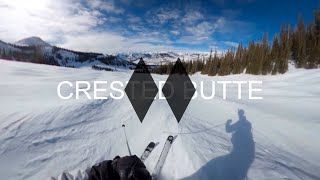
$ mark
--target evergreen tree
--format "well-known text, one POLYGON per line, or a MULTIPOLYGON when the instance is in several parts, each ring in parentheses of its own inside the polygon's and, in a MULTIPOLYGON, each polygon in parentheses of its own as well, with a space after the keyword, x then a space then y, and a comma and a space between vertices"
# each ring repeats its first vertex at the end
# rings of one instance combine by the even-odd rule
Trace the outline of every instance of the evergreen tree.
POLYGON ((190 74, 195 74, 197 70, 197 64, 198 66, 197 62, 199 61, 194 60, 196 61, 192 61, 191 71, 190 74))
POLYGON ((240 63, 240 69, 241 67, 240 73, 242 73, 246 72, 246 71, 248 64, 248 52, 247 48, 243 48, 243 51, 240 63))
POLYGON ((288 61, 290 53, 290 46, 291 48, 290 42, 290 38, 289 40, 290 34, 290 29, 288 24, 286 27, 282 26, 280 32, 280 50, 278 60, 279 67, 278 72, 283 74, 284 73, 288 70, 288 61))
POLYGON ((240 74, 241 72, 241 62, 243 54, 243 50, 242 43, 239 43, 236 53, 234 60, 233 68, 232 73, 235 74, 240 74))
POLYGON ((234 53, 233 51, 228 50, 225 54, 221 60, 221 64, 218 72, 218 75, 222 76, 227 75, 229 75, 231 73, 232 69, 232 64, 234 53))
POLYGON ((262 45, 262 51, 263 55, 262 58, 263 56, 262 65, 262 74, 265 75, 269 73, 270 73, 271 69, 271 64, 272 64, 270 56, 270 51, 268 39, 267 33, 265 33, 263 34, 262 45))
POLYGON ((314 45, 318 47, 320 44, 320 6, 314 13, 314 34, 315 38, 314 38, 315 40, 314 45))
POLYGON ((170 74, 172 69, 174 65, 172 62, 169 62, 167 66, 166 73, 166 74, 170 74))
POLYGON ((217 74, 220 67, 220 60, 218 56, 217 51, 215 51, 213 59, 210 64, 209 69, 208 75, 211 76, 215 76, 217 74))
POLYGON ((279 70, 279 59, 278 61, 280 54, 279 56, 280 52, 279 38, 277 34, 276 33, 273 39, 271 53, 271 67, 273 76, 275 73, 276 75, 279 70))
POLYGON ((306 34, 304 25, 302 16, 300 15, 299 15, 297 28, 296 28, 294 44, 295 44, 294 50, 296 55, 296 63, 298 68, 305 67, 306 63, 306 43, 305 36, 306 34))
POLYGON ((313 43, 314 47, 312 51, 311 57, 313 58, 313 63, 315 68, 317 68, 320 64, 320 6, 314 13, 314 29, 313 27, 314 32, 312 36, 314 37, 313 40, 314 41, 313 43))
POLYGON ((192 74, 192 70, 193 64, 192 60, 189 60, 187 67, 187 72, 188 74, 192 74))
POLYGON ((315 61, 317 57, 316 56, 316 37, 315 30, 313 24, 309 24, 307 29, 306 38, 306 53, 307 57, 306 68, 314 68, 316 65, 315 61))
POLYGON ((201 72, 201 74, 209 74, 210 68, 212 61, 212 50, 211 48, 209 59, 207 61, 203 62, 203 66, 204 66, 201 72))
POLYGON ((252 40, 248 42, 247 56, 246 73, 249 74, 254 74, 255 68, 255 54, 256 46, 254 41, 252 40))

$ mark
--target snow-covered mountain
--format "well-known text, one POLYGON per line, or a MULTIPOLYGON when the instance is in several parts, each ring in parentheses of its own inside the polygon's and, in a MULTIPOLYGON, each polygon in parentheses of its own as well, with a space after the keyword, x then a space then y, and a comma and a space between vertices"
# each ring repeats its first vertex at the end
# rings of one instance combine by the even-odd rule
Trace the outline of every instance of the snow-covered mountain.
POLYGON ((207 52, 150 52, 146 53, 140 52, 136 52, 134 53, 127 53, 111 54, 114 55, 117 59, 124 60, 128 60, 128 61, 137 63, 140 57, 141 58, 142 57, 147 64, 154 65, 158 65, 170 62, 174 62, 179 58, 186 61, 193 60, 201 60, 208 59, 211 53, 207 52))
MULTIPOLYGON (((5 80, 0 81, 0 173, 2 179, 28 179, 32 180, 45 179, 51 176, 56 177, 64 171, 68 171, 72 174, 82 171, 96 163, 108 159, 113 159, 116 155, 123 156, 128 155, 125 139, 121 125, 126 124, 127 135, 132 154, 140 155, 149 141, 160 142, 145 163, 149 171, 153 170, 160 154, 166 138, 169 134, 178 135, 170 150, 159 180, 187 179, 198 180, 211 180, 214 174, 219 174, 223 177, 237 173, 247 173, 247 179, 270 180, 286 179, 295 180, 320 180, 320 148, 319 139, 320 69, 307 70, 290 68, 286 74, 261 76, 243 74, 211 77, 197 74, 190 77, 197 85, 201 81, 207 82, 218 81, 263 81, 263 91, 254 93, 265 98, 261 100, 248 100, 247 86, 242 85, 242 99, 237 99, 238 90, 237 86, 229 88, 226 101, 222 97, 223 87, 216 84, 215 98, 209 100, 198 98, 192 100, 178 125, 166 100, 157 98, 153 102, 143 122, 140 122, 129 100, 125 97, 120 100, 107 99, 101 100, 88 99, 85 93, 80 94, 80 99, 61 100, 57 94, 57 85, 63 81, 69 81, 73 83, 73 87, 66 85, 61 92, 64 96, 75 92, 75 82, 82 80, 89 81, 93 88, 93 81, 120 81, 125 82, 130 79, 132 72, 126 71, 120 73, 91 71, 87 69, 76 69, 0 60, 0 77, 5 80), (256 146, 247 146, 245 140, 234 148, 231 134, 225 131, 225 124, 228 119, 233 119, 232 124, 238 121, 237 109, 243 109, 248 120, 252 126, 251 133, 256 146), (249 169, 247 162, 253 157, 253 162, 249 169), (233 149, 244 154, 235 154, 233 149)), ((156 82, 167 80, 168 75, 152 75, 156 82)), ((203 93, 207 96, 211 95, 211 86, 206 84, 203 93)), ((108 92, 100 92, 99 96, 108 96, 108 92)), ((94 91, 92 87, 88 92, 92 98, 94 91)))
POLYGON ((40 37, 32 36, 33 37, 29 37, 18 41, 13 44, 15 44, 21 46, 51 46, 50 44, 42 40, 40 37))
POLYGON ((95 65, 106 66, 106 68, 116 69, 118 70, 122 68, 131 68, 134 64, 126 60, 116 58, 112 55, 105 55, 100 53, 82 52, 75 51, 50 45, 37 37, 31 37, 17 42, 16 44, 12 44, 0 41, 0 58, 10 60, 28 62, 60 66, 79 68, 84 67, 91 67, 95 65))
POLYGON ((49 64, 61 66, 78 68, 85 67, 90 67, 94 65, 107 66, 115 66, 114 68, 116 67, 129 68, 134 64, 126 60, 124 60, 118 59, 113 56, 101 54, 102 53, 78 52, 53 46, 51 47, 45 47, 42 51, 47 64, 49 64))
POLYGON ((98 64, 124 66, 128 67, 134 63, 137 63, 142 56, 146 64, 153 65, 157 65, 164 64, 170 62, 175 62, 179 58, 186 61, 193 60, 201 60, 208 59, 210 55, 210 52, 138 52, 122 53, 104 54, 100 53, 80 52, 69 49, 53 46, 38 37, 30 37, 21 40, 13 44, 7 43, 0 41, 0 58, 20 61, 33 62, 36 56, 40 53, 44 56, 43 63, 51 65, 65 66, 70 67, 80 67, 94 65, 98 64))

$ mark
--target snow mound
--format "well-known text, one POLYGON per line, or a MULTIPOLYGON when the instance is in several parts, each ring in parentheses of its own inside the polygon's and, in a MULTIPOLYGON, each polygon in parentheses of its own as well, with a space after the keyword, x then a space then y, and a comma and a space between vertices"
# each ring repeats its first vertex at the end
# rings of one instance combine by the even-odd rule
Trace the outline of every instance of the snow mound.
MULTIPOLYGON (((0 173, 2 179, 45 179, 51 176, 56 177, 64 171, 75 172, 80 172, 100 161, 113 158, 117 155, 124 156, 128 154, 121 125, 126 123, 126 129, 132 153, 139 156, 150 141, 160 142, 146 161, 147 168, 152 171, 161 152, 164 142, 169 134, 177 135, 163 168, 160 179, 212 179, 212 177, 231 177, 227 175, 238 175, 247 174, 248 179, 319 179, 320 157, 319 133, 320 127, 319 119, 320 89, 320 70, 292 70, 286 74, 273 76, 234 75, 219 77, 210 77, 197 74, 190 78, 199 85, 199 81, 238 80, 258 80, 263 81, 263 100, 247 100, 248 93, 243 89, 243 99, 237 99, 237 87, 228 88, 228 96, 227 100, 222 99, 222 88, 217 86, 215 99, 209 100, 198 98, 192 100, 179 124, 175 120, 174 116, 166 100, 157 98, 152 104, 142 124, 126 96, 120 100, 107 99, 103 100, 89 100, 83 95, 78 99, 62 100, 58 98, 56 90, 58 84, 62 81, 120 81, 124 82, 130 79, 132 71, 115 72, 97 71, 86 69, 78 69, 5 61, 0 59, 0 76, 3 80, 0 84, 0 173), (247 138, 254 142, 254 146, 248 146, 247 141, 240 138, 240 146, 235 146, 231 134, 225 131, 225 124, 228 119, 232 119, 234 123, 238 121, 237 109, 243 109, 252 129, 247 138), (240 153, 242 149, 244 154, 240 153)), ((155 81, 166 80, 168 76, 152 75, 155 81)), ((74 92, 74 88, 64 88, 63 93, 74 92)), ((209 97, 211 88, 209 88, 203 91, 209 97)))

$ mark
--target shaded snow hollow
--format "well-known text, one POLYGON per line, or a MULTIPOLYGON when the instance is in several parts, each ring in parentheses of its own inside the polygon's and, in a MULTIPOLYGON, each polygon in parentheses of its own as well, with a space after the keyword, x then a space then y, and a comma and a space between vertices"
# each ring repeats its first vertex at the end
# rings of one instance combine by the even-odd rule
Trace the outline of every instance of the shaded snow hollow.
MULTIPOLYGON (((74 172, 85 169, 102 160, 111 159, 117 155, 124 156, 128 154, 121 125, 125 124, 132 152, 140 156, 144 148, 151 141, 160 142, 146 162, 147 168, 152 171, 159 156, 165 140, 169 134, 178 135, 169 153, 165 164, 162 170, 161 179, 210 179, 218 173, 220 177, 227 177, 231 173, 240 173, 246 170, 245 165, 247 161, 246 156, 254 158, 247 175, 248 179, 319 179, 320 157, 319 133, 320 127, 319 121, 320 117, 318 108, 320 103, 320 70, 312 70, 292 69, 286 74, 273 76, 233 75, 221 77, 210 77, 197 74, 190 78, 196 82, 203 81, 234 80, 256 80, 263 81, 263 92, 257 93, 265 98, 261 100, 248 100, 248 93, 244 85, 242 100, 238 100, 236 87, 229 88, 227 100, 222 99, 222 89, 216 86, 216 96, 211 100, 206 100, 199 98, 192 100, 178 125, 166 100, 157 99, 153 102, 143 122, 139 120, 126 96, 120 100, 88 100, 83 96, 78 100, 60 100, 57 95, 56 89, 59 82, 67 80, 73 82, 78 80, 95 81, 128 81, 133 71, 117 72, 104 72, 87 69, 75 69, 0 60, 0 110, 0 173, 2 179, 45 179, 51 176, 57 176, 64 171, 74 172), (231 134, 225 131, 224 124, 228 119, 232 119, 234 124, 238 119, 237 109, 243 109, 246 116, 252 127, 252 139, 255 143, 250 149, 250 153, 241 157, 233 152, 243 149, 238 146, 232 150, 231 134)), ((167 76, 153 75, 155 81, 166 80, 167 76)), ((74 92, 73 88, 64 88, 63 93, 74 92)), ((211 88, 206 88, 205 93, 209 95, 211 88)), ((239 146, 248 149, 242 141, 239 146)))

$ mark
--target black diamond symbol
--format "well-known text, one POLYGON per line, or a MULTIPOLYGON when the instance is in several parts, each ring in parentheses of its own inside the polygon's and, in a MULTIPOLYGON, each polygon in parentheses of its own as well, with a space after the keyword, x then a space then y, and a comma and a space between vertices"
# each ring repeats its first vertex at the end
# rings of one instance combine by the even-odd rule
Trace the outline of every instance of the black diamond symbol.
POLYGON ((188 75, 182 63, 179 58, 178 58, 166 82, 163 87, 162 91, 167 100, 168 103, 176 118, 178 122, 179 123, 186 109, 196 90, 193 85, 191 80, 188 75))
POLYGON ((152 78, 148 69, 142 58, 141 58, 135 69, 135 70, 130 79, 125 89, 125 91, 131 103, 141 122, 142 122, 155 97, 158 91, 158 89, 152 78))

